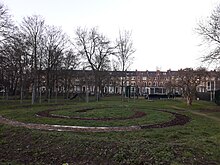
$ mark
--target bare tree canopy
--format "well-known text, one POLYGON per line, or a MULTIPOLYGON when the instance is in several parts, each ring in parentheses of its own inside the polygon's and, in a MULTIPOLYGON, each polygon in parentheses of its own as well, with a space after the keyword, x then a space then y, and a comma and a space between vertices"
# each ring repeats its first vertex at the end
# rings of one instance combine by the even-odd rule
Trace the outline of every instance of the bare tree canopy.
POLYGON ((22 23, 21 26, 21 30, 23 34, 25 37, 27 44, 29 44, 30 52, 30 56, 32 56, 32 68, 36 70, 39 64, 38 58, 40 55, 40 46, 42 46, 42 42, 43 36, 45 29, 45 25, 44 20, 41 16, 37 15, 32 15, 34 16, 29 16, 24 18, 22 23))
POLYGON ((40 66, 40 62, 39 60, 41 55, 42 45, 43 36, 45 29, 45 25, 44 20, 41 16, 37 15, 32 15, 34 16, 24 18, 22 23, 21 28, 22 32, 25 37, 26 41, 29 46, 30 50, 31 62, 31 67, 32 71, 33 81, 32 90, 33 88, 32 97, 32 103, 33 105, 36 101, 37 96, 37 71, 40 66))
POLYGON ((97 98, 98 101, 99 99, 99 95, 102 90, 103 86, 102 87, 103 77, 103 71, 110 70, 110 56, 115 53, 114 52, 114 48, 115 47, 111 46, 111 43, 104 35, 99 33, 97 28, 93 28, 89 30, 87 29, 78 28, 76 31, 75 46, 78 51, 78 53, 84 60, 84 68, 90 68, 93 72, 95 79, 95 91, 97 98))
POLYGON ((117 70, 117 69, 125 73, 122 79, 121 80, 121 85, 122 101, 124 98, 124 84, 126 80, 124 80, 126 76, 126 75, 125 71, 128 70, 133 61, 134 57, 132 55, 135 51, 134 47, 133 46, 133 42, 131 36, 131 32, 125 30, 124 32, 119 31, 119 38, 116 39, 116 60, 114 65, 115 70, 117 70))
POLYGON ((116 46, 117 44, 116 50, 117 54, 116 52, 117 61, 119 65, 119 69, 122 71, 124 71, 128 69, 132 63, 134 58, 132 55, 135 51, 134 47, 133 46, 133 42, 131 36, 131 32, 125 30, 124 32, 119 31, 119 38, 116 39, 116 46))
POLYGON ((4 5, 0 3, 0 41, 3 42, 1 41, 5 39, 3 38, 8 38, 9 33, 14 27, 13 23, 11 19, 11 15, 9 14, 8 10, 4 5))
POLYGON ((79 56, 77 56, 77 52, 76 54, 73 49, 67 49, 64 53, 63 59, 62 62, 62 67, 66 69, 75 69, 79 66, 80 62, 79 56))
POLYGON ((69 41, 68 37, 61 29, 54 26, 47 26, 45 30, 45 33, 43 39, 43 44, 45 48, 44 51, 43 60, 44 68, 49 69, 54 69, 61 68, 62 64, 63 56, 63 54, 67 46, 69 41))
POLYGON ((204 80, 207 76, 207 71, 203 68, 199 68, 196 70, 191 69, 193 68, 184 68, 186 69, 182 69, 178 70, 177 75, 178 75, 174 85, 175 86, 182 89, 183 95, 186 99, 187 103, 187 105, 192 105, 193 97, 194 99, 197 90, 196 89, 199 84, 203 81, 204 83, 204 80))
POLYGON ((79 55, 81 55, 85 60, 85 67, 89 67, 94 71, 99 71, 108 70, 110 65, 109 66, 110 62, 109 58, 113 53, 113 47, 110 46, 111 42, 103 35, 99 33, 97 28, 91 28, 90 30, 86 29, 78 28, 76 31, 76 47, 78 51, 79 55))
POLYGON ((197 28, 196 29, 197 33, 202 36, 203 40, 203 44, 208 45, 209 50, 209 54, 204 56, 204 58, 203 62, 206 62, 211 63, 216 62, 218 63, 220 59, 220 5, 218 5, 215 10, 214 9, 210 17, 205 21, 199 23, 197 28))

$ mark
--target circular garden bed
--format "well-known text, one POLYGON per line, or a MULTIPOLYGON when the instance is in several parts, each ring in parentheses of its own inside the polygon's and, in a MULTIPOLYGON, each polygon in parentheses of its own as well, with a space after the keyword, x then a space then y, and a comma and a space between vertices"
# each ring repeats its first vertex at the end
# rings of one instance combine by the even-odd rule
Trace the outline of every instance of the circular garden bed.
POLYGON ((49 130, 63 131, 86 132, 98 132, 121 131, 133 131, 152 128, 162 128, 174 126, 179 125, 183 125, 189 122, 191 120, 188 116, 168 110, 160 109, 151 109, 137 108, 126 106, 119 105, 117 106, 77 106, 68 106, 67 107, 61 106, 54 109, 54 106, 48 107, 49 106, 34 108, 22 108, 22 110, 17 110, 18 113, 13 117, 11 114, 7 114, 0 116, 0 123, 8 124, 16 126, 20 126, 32 129, 49 130), (23 116, 26 115, 26 118, 23 116))

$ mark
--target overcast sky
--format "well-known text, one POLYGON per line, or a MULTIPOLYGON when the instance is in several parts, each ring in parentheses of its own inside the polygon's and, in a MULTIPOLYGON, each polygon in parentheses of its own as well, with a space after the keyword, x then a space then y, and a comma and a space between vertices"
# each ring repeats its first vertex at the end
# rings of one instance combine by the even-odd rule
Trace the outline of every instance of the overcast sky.
POLYGON ((194 31, 199 20, 207 18, 215 7, 220 4, 220 0, 3 0, 3 2, 9 9, 14 18, 19 24, 25 16, 30 16, 34 14, 42 15, 45 19, 47 24, 59 26, 72 38, 74 35, 74 30, 79 26, 90 28, 91 27, 98 26, 100 32, 104 34, 109 38, 113 40, 118 36, 119 29, 132 31, 132 35, 134 46, 136 50, 134 54, 135 59, 133 65, 131 66, 131 70, 154 70, 159 69, 165 71, 169 69, 174 70, 187 67, 191 67, 195 68, 201 65, 201 59, 198 59, 204 55, 205 55, 204 47, 198 46, 202 41, 194 31))

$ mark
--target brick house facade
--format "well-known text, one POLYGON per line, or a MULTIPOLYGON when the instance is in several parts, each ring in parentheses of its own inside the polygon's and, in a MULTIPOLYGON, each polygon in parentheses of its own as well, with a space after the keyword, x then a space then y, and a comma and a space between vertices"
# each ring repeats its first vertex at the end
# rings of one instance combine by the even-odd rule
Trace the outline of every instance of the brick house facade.
MULTIPOLYGON (((156 70, 158 71, 139 71, 128 71, 124 72, 120 71, 104 71, 99 73, 101 78, 101 82, 100 91, 105 94, 121 94, 122 90, 125 93, 126 87, 130 86, 131 91, 138 91, 138 95, 143 95, 146 93, 161 93, 166 94, 169 92, 176 92, 181 94, 181 90, 176 88, 170 89, 165 85, 170 81, 176 81, 178 72, 170 70, 164 71, 156 70)), ((57 71, 54 71, 50 74, 56 75, 56 83, 54 88, 57 88, 59 93, 64 92, 67 86, 69 91, 73 93, 84 93, 87 91, 91 93, 94 93, 95 88, 94 75, 93 71, 89 70, 61 70, 57 71)), ((197 87, 197 92, 213 92, 220 88, 220 80, 217 75, 217 71, 209 71, 209 77, 197 87)), ((46 83, 45 85, 46 79, 45 75, 42 70, 40 74, 41 80, 41 86, 45 91, 46 83)))

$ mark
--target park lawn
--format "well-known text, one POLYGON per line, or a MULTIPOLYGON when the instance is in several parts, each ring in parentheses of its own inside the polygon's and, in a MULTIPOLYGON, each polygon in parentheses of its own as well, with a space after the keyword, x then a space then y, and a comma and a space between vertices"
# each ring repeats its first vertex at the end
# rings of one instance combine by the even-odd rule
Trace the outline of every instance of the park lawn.
POLYGON ((89 126, 95 126, 93 127, 102 126, 123 126, 142 125, 149 124, 158 123, 172 119, 174 117, 170 114, 153 110, 156 108, 154 105, 145 105, 144 106, 145 102, 141 101, 139 106, 139 102, 135 102, 121 103, 121 101, 117 101, 112 102, 106 101, 101 102, 81 103, 65 104, 66 105, 58 104, 50 104, 48 107, 48 104, 42 105, 36 105, 32 106, 28 105, 24 105, 18 106, 20 105, 11 106, 0 111, 0 114, 7 118, 27 123, 55 124, 60 125, 66 125, 89 126), (77 120, 54 118, 53 119, 45 117, 36 117, 36 113, 41 111, 52 110, 57 110, 50 113, 55 114, 68 116, 91 117, 97 118, 100 117, 127 117, 132 115, 136 111, 141 111, 146 113, 146 115, 140 118, 136 118, 131 120, 125 120, 95 121, 97 122, 86 120, 77 120), (81 113, 77 113, 76 111, 89 107, 96 109, 89 111, 81 113))
MULTIPOLYGON (((189 123, 183 126, 177 126, 155 129, 144 129, 139 131, 129 132, 90 133, 61 132, 32 130, 19 127, 14 127, 7 125, 0 125, 0 162, 4 164, 62 164, 66 163, 73 164, 174 164, 220 164, 220 120, 219 112, 207 112, 207 110, 215 110, 220 108, 211 102, 198 101, 194 102, 193 106, 189 107, 181 100, 169 100, 148 102, 142 99, 127 102, 115 101, 111 101, 109 97, 108 100, 97 102, 88 103, 90 107, 110 106, 115 107, 119 106, 128 108, 128 112, 124 111, 127 108, 122 108, 125 116, 129 116, 132 112, 133 107, 148 114, 146 118, 135 119, 130 121, 112 121, 106 125, 125 125, 158 123, 172 119, 169 114, 153 111, 159 109, 165 109, 187 115, 191 118, 189 123)), ((89 106, 85 103, 78 103, 74 102, 66 105, 39 105, 22 107, 19 105, 5 105, 1 107, 0 114, 8 118, 25 122, 56 124, 75 124, 65 119, 53 119, 47 118, 39 119, 34 114, 40 110, 45 110, 49 108, 59 108, 59 111, 52 112, 67 115, 76 113, 68 111, 68 108, 89 106)), ((110 114, 112 117, 122 115, 118 112, 110 114)), ((99 116, 101 114, 92 114, 93 117, 99 116)), ((96 121, 91 121, 90 124, 95 125, 96 121)), ((88 121, 77 124, 86 124, 88 121)), ((119 107, 114 109, 118 111, 119 107)), ((103 112, 105 116, 107 112, 103 112)), ((90 116, 91 114, 84 114, 90 116)))

